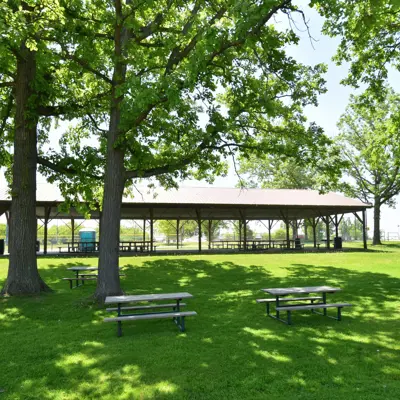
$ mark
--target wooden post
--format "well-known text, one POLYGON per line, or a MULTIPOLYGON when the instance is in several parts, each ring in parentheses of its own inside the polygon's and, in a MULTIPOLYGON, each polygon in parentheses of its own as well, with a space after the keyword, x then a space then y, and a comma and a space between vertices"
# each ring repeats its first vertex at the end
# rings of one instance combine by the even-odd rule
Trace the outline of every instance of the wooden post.
POLYGON ((150 247, 151 253, 154 249, 154 221, 153 214, 153 210, 151 207, 150 212, 150 247))
POLYGON ((239 246, 241 246, 242 242, 242 222, 240 219, 238 223, 239 227, 239 246))
POLYGON ((179 249, 179 235, 180 221, 181 220, 177 219, 177 223, 176 234, 177 243, 176 248, 179 249))
POLYGON ((210 251, 211 247, 211 237, 212 221, 210 220, 208 220, 208 248, 210 251))
POLYGON ((202 251, 201 238, 202 234, 201 219, 201 214, 200 210, 196 209, 196 213, 198 226, 198 233, 199 231, 198 238, 198 249, 200 253, 202 251))
POLYGON ((329 230, 330 226, 329 223, 330 219, 330 216, 328 215, 325 220, 326 226, 326 234, 327 244, 327 248, 330 249, 330 228, 329 230))
POLYGON ((290 226, 289 221, 290 220, 286 219, 284 221, 286 225, 286 235, 287 245, 287 249, 290 249, 290 226))
POLYGON ((316 229, 317 222, 316 221, 315 217, 313 217, 312 222, 313 236, 314 248, 318 247, 317 246, 316 229))
POLYGON ((143 222, 143 246, 146 239, 146 219, 144 219, 143 222))
POLYGON ((272 228, 273 220, 268 220, 268 231, 269 243, 269 247, 271 247, 271 232, 272 228))
POLYGON ((363 245, 365 250, 367 250, 367 232, 366 227, 367 221, 366 216, 366 212, 365 208, 362 212, 362 216, 363 224, 362 222, 363 228, 363 245))
POLYGON ((45 207, 44 209, 45 213, 44 220, 44 234, 43 253, 46 254, 47 254, 47 248, 48 230, 48 223, 50 218, 51 208, 52 207, 45 207))
POLYGON ((75 219, 73 218, 71 218, 71 230, 72 240, 72 244, 74 244, 75 240, 75 219))
POLYGON ((309 220, 305 218, 303 221, 304 231, 304 241, 307 242, 309 240, 308 233, 309 220))
POLYGON ((337 238, 339 235, 339 227, 338 216, 336 213, 335 218, 335 234, 337 238))
POLYGON ((243 220, 243 242, 244 250, 247 250, 247 221, 245 220, 243 220))

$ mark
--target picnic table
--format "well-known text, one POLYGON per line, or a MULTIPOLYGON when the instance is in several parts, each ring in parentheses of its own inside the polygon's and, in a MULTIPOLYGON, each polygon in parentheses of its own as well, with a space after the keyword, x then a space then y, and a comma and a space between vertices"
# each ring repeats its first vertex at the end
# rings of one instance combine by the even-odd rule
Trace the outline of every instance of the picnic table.
POLYGON ((98 268, 96 267, 86 266, 82 265, 80 266, 76 266, 67 268, 67 270, 74 271, 76 275, 75 278, 63 278, 63 280, 68 280, 70 284, 70 289, 78 287, 82 285, 83 285, 86 280, 97 280, 97 273, 93 275, 93 271, 97 272, 98 268), (73 286, 73 281, 76 281, 75 286, 73 286), (88 271, 91 273, 84 273, 88 271))
MULTIPOLYGON (((67 268, 67 270, 73 271, 76 273, 76 277, 70 277, 72 278, 66 277, 62 279, 65 280, 69 281, 70 285, 70 289, 76 288, 83 285, 85 281, 90 281, 97 280, 97 277, 98 267, 86 266, 82 265, 80 266, 75 266, 67 268), (75 286, 73 286, 73 281, 75 281, 75 286)), ((124 276, 124 274, 120 274, 120 276, 124 276)))
POLYGON ((193 298, 192 294, 185 292, 180 293, 167 293, 136 295, 110 296, 106 297, 105 304, 116 304, 118 307, 108 308, 105 311, 117 311, 117 317, 105 318, 103 322, 117 322, 117 333, 118 337, 122 336, 122 322, 125 321, 140 320, 162 318, 171 318, 177 325, 182 333, 185 329, 185 317, 190 316, 197 315, 197 313, 193 311, 181 311, 181 307, 187 306, 180 301, 184 299, 193 298), (144 305, 127 306, 123 307, 122 305, 128 303, 144 303, 142 302, 151 303, 144 305), (155 309, 165 309, 168 311, 149 312, 149 310, 153 310, 155 309), (173 301, 175 302, 157 304, 153 303, 161 301, 173 301), (132 310, 136 312, 126 314, 124 311, 132 310), (137 313, 140 309, 142 313, 137 313))
POLYGON ((335 293, 342 290, 339 287, 323 286, 296 287, 282 288, 273 288, 261 289, 262 291, 270 294, 276 298, 258 299, 255 301, 258 303, 265 303, 267 315, 290 325, 292 324, 291 317, 291 312, 298 310, 311 310, 312 313, 320 314, 337 320, 341 320, 341 310, 343 307, 352 306, 348 303, 327 303, 327 293, 335 293), (338 312, 337 317, 332 317, 327 315, 327 308, 333 308, 337 308, 338 312), (287 311, 287 321, 280 318, 280 311, 287 311), (270 304, 275 304, 275 315, 270 314, 270 304), (307 295, 308 296, 294 297, 287 297, 285 296, 302 295, 307 295), (323 313, 319 313, 314 309, 323 309, 323 313), (322 294, 318 296, 309 296, 309 294, 322 294), (296 304, 283 304, 281 303, 293 302, 296 304), (296 303, 300 301, 303 303, 296 303))
MULTIPOLYGON (((212 241, 210 246, 214 249, 236 249, 243 250, 245 247, 244 241, 232 240, 219 240, 217 241, 212 241)), ((270 248, 270 244, 269 240, 260 240, 250 239, 246 241, 246 250, 259 250, 266 249, 270 248)))
MULTIPOLYGON (((119 247, 120 251, 127 251, 132 252, 130 251, 139 252, 149 252, 151 248, 151 241, 120 241, 119 243, 119 247)), ((156 246, 153 246, 153 250, 155 250, 156 246)))

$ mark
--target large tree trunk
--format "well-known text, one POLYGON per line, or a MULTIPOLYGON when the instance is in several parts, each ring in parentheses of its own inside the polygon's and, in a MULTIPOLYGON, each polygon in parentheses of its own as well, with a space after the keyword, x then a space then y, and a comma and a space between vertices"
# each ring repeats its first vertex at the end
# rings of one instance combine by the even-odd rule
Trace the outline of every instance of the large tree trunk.
POLYGON ((124 83, 126 76, 126 65, 122 59, 124 48, 128 40, 128 32, 123 26, 122 5, 120 0, 115 0, 116 16, 116 22, 114 39, 115 43, 115 60, 111 98, 110 121, 107 142, 107 157, 105 173, 104 192, 101 220, 100 242, 97 286, 95 296, 98 302, 103 303, 106 296, 118 295, 122 294, 119 275, 119 244, 121 209, 122 199, 125 182, 124 152, 117 144, 121 134, 120 130, 121 116, 120 106, 123 99, 123 95, 118 94, 119 86, 124 83))
POLYGON ((380 212, 381 214, 380 206, 381 206, 380 202, 380 198, 376 197, 375 196, 374 203, 374 224, 373 241, 372 245, 381 245, 380 230, 380 212))
POLYGON ((124 185, 125 181, 124 177, 123 152, 113 146, 118 135, 117 131, 115 127, 119 113, 117 110, 113 110, 109 133, 112 138, 109 142, 107 152, 107 161, 105 175, 103 206, 101 218, 100 242, 97 287, 95 295, 96 299, 102 304, 106 296, 117 295, 122 294, 119 275, 119 243, 120 229, 121 207, 124 185))
POLYGON ((22 44, 17 63, 15 128, 12 193, 10 224, 10 250, 8 275, 2 293, 11 295, 30 294, 36 294, 50 289, 42 280, 38 273, 35 246, 37 228, 36 217, 36 171, 37 145, 36 130, 38 121, 36 116, 30 109, 32 102, 32 86, 34 82, 36 71, 36 64, 35 53, 31 51, 22 44))

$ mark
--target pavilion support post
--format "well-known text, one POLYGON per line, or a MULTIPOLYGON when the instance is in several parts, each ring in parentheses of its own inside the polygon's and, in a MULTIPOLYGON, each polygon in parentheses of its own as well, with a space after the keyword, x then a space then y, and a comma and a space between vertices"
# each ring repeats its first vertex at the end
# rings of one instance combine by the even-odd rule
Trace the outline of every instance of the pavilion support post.
POLYGON ((286 225, 286 234, 287 248, 290 249, 290 225, 288 220, 287 219, 284 221, 286 225))
POLYGON ((146 238, 146 219, 144 219, 143 222, 143 230, 142 228, 143 233, 142 238, 143 236, 143 242, 145 242, 146 238))
POLYGON ((152 208, 148 211, 150 211, 150 251, 153 252, 154 248, 154 219, 153 210, 152 208))
POLYGON ((177 243, 176 248, 179 249, 179 242, 180 234, 179 236, 180 225, 180 221, 181 220, 177 219, 176 232, 176 237, 177 243))
POLYGON ((307 218, 306 220, 305 218, 303 222, 304 232, 304 241, 307 242, 309 238, 308 235, 308 226, 309 226, 307 218))
POLYGON ((196 213, 198 226, 198 251, 201 252, 202 250, 201 238, 202 234, 202 227, 201 214, 200 210, 196 209, 196 213))
POLYGON ((243 250, 247 250, 247 221, 245 220, 243 220, 243 250))
POLYGON ((211 236, 212 222, 211 220, 210 220, 208 220, 208 248, 210 251, 211 247, 211 238, 212 240, 211 236))
POLYGON ((268 233, 269 243, 269 247, 271 247, 271 233, 273 222, 273 220, 268 220, 268 233))
POLYGON ((200 253, 202 250, 202 245, 201 241, 202 233, 202 223, 200 218, 198 221, 198 224, 199 235, 198 240, 198 247, 200 253))
POLYGON ((313 238, 314 248, 318 247, 317 246, 317 242, 316 231, 317 222, 315 217, 313 217, 312 222, 313 238))
POLYGON ((326 234, 327 244, 327 248, 330 249, 330 220, 330 216, 328 215, 325 220, 326 226, 326 234))
POLYGON ((367 249, 367 231, 366 227, 367 221, 366 216, 366 212, 365 208, 362 212, 362 218, 363 236, 363 246, 366 251, 367 249))
POLYGON ((239 246, 241 246, 242 242, 242 221, 240 220, 238 221, 239 229, 239 246))
POLYGON ((362 218, 356 213, 358 212, 353 212, 354 215, 357 220, 362 224, 362 228, 363 244, 364 249, 367 249, 367 224, 366 211, 365 208, 362 212, 362 218))
POLYGON ((339 235, 339 227, 338 216, 336 213, 335 218, 335 234, 337 238, 339 235))
POLYGON ((286 228, 286 233, 287 249, 290 249, 290 222, 287 214, 285 215, 281 210, 282 219, 285 224, 286 228))
POLYGON ((75 219, 73 218, 71 218, 71 240, 73 245, 75 241, 75 219))
POLYGON ((44 234, 43 253, 46 254, 47 254, 48 228, 49 218, 50 220, 51 207, 45 207, 44 212, 45 210, 44 223, 44 234))

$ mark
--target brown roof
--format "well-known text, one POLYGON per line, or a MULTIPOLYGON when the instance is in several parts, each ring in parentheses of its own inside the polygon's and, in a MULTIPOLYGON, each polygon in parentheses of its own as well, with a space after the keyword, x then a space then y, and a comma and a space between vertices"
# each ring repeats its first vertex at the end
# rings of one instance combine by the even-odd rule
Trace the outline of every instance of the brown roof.
MULTIPOLYGON (((123 201, 122 212, 122 218, 138 219, 149 218, 152 214, 155 219, 194 219, 200 214, 203 219, 237 219, 241 218, 252 219, 281 219, 283 214, 291 218, 301 218, 361 211, 371 206, 358 200, 350 198, 334 193, 321 194, 313 190, 217 188, 213 187, 183 187, 177 189, 166 190, 159 188, 149 191, 148 187, 133 191, 133 196, 125 197, 123 201)), ((37 191, 37 215, 42 218, 44 214, 44 205, 53 204, 54 208, 53 217, 66 218, 70 216, 80 217, 79 213, 72 209, 70 214, 57 212, 56 204, 64 202, 57 187, 47 184, 38 184, 37 191)), ((10 203, 10 198, 7 194, 5 189, 0 189, 0 203, 3 203, 3 208, 10 203)), ((98 212, 93 212, 92 217, 97 217, 98 212)))
POLYGON ((335 193, 319 194, 319 192, 314 190, 270 189, 242 189, 234 188, 196 187, 182 187, 177 190, 173 189, 168 191, 156 189, 152 192, 143 191, 139 193, 133 198, 125 198, 123 203, 139 203, 168 204, 185 204, 198 205, 202 204, 247 205, 257 205, 310 206, 346 206, 365 207, 366 205, 360 201, 355 199, 345 197, 335 193))

